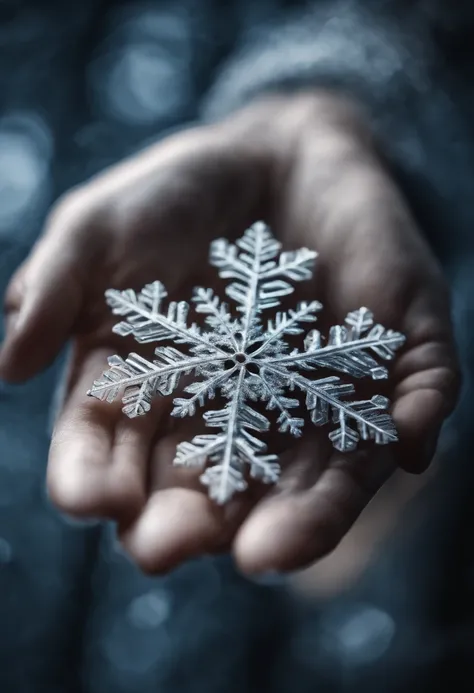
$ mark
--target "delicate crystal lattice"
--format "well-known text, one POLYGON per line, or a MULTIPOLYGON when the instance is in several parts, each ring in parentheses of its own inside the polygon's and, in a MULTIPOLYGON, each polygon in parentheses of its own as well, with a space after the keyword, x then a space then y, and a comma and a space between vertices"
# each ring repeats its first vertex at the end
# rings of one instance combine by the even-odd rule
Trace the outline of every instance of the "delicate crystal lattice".
POLYGON ((284 337, 302 334, 304 324, 314 323, 322 305, 318 301, 301 302, 287 312, 276 312, 271 319, 264 320, 263 313, 280 305, 281 299, 295 290, 290 283, 310 279, 317 252, 307 249, 280 253, 281 246, 264 223, 256 222, 234 245, 221 238, 211 244, 210 263, 218 268, 220 277, 231 280, 225 293, 237 305, 234 315, 211 289, 195 288, 193 299, 197 313, 205 314, 206 330, 188 320, 189 306, 187 302, 172 302, 165 308, 162 303, 167 294, 164 285, 158 281, 146 285, 138 295, 132 290, 107 290, 106 299, 114 314, 124 317, 112 330, 120 336, 132 335, 140 343, 171 341, 175 346, 157 346, 153 362, 133 352, 125 359, 115 355, 108 359, 109 368, 93 385, 88 395, 110 402, 122 395, 123 412, 130 417, 146 414, 155 395, 169 395, 177 389, 181 376, 191 374, 200 378, 184 387, 184 396, 175 398, 172 415, 178 417, 193 416, 198 408, 219 394, 227 401, 223 408, 206 411, 203 415, 206 425, 218 432, 194 436, 192 441, 178 444, 174 465, 205 468, 200 478, 214 501, 222 504, 247 487, 246 468, 248 464, 250 476, 266 483, 277 482, 280 470, 277 455, 267 454, 267 445, 255 435, 269 430, 270 422, 257 403, 263 401, 267 410, 276 410, 278 431, 300 437, 305 420, 293 414, 300 403, 293 393, 302 393, 311 420, 316 426, 333 423, 329 437, 334 447, 341 452, 354 450, 360 439, 386 444, 397 440, 397 432, 388 411, 389 400, 379 394, 367 400, 352 401, 347 398, 355 392, 354 385, 334 375, 311 379, 302 374, 324 368, 359 378, 366 376, 374 380, 387 378, 387 370, 376 358, 389 361, 405 340, 402 334, 375 324, 373 314, 365 307, 349 312, 343 325, 331 326, 326 342, 315 328, 307 333, 302 349, 288 347, 284 337))

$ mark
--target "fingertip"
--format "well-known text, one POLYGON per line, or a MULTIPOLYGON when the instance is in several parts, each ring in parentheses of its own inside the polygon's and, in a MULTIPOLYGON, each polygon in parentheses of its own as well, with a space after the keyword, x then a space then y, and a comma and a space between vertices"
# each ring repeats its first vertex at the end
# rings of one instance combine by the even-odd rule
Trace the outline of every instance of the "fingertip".
POLYGON ((120 539, 125 550, 146 574, 160 574, 167 573, 181 563, 194 557, 214 551, 218 544, 221 534, 221 524, 216 513, 214 513, 208 498, 200 492, 187 489, 171 488, 156 492, 149 501, 143 512, 133 525, 120 532, 120 539))
POLYGON ((82 475, 77 473, 77 466, 74 465, 73 473, 71 473, 71 465, 68 464, 67 473, 62 473, 55 467, 50 464, 48 468, 46 487, 47 495, 50 502, 60 511, 66 515, 75 518, 82 518, 92 515, 95 508, 94 500, 91 496, 89 487, 82 475))
POLYGON ((304 499, 295 497, 286 499, 276 499, 260 505, 244 524, 236 536, 233 547, 235 560, 240 570, 246 575, 259 575, 272 572, 285 573, 301 569, 326 555, 334 549, 342 536, 342 532, 333 524, 325 520, 324 513, 314 509, 311 511, 304 499))
POLYGON ((47 481, 47 494, 53 505, 63 513, 73 518, 104 518, 123 523, 128 523, 137 517, 145 504, 146 498, 142 487, 133 476, 127 477, 118 477, 114 474, 114 470, 97 470, 96 474, 85 464, 83 459, 79 459, 73 464, 68 464, 66 469, 62 472, 57 467, 48 472, 47 481))

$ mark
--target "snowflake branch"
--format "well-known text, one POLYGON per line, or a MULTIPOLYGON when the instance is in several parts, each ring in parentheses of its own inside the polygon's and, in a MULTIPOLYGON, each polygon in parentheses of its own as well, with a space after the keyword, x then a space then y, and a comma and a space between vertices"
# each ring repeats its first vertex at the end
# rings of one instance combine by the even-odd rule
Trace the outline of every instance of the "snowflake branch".
POLYGON ((106 299, 114 314, 127 316, 127 320, 121 322, 114 326, 113 331, 121 336, 127 336, 131 334, 141 343, 156 341, 160 339, 168 338, 190 344, 204 346, 208 349, 213 349, 221 354, 225 353, 223 349, 210 343, 207 336, 202 336, 196 326, 187 327, 186 320, 189 308, 186 302, 171 302, 166 315, 159 311, 161 300, 167 294, 161 282, 155 282, 146 286, 138 296, 132 289, 122 291, 111 289, 106 292, 106 299), (159 330, 152 330, 153 326, 159 326, 164 333, 159 330))
POLYGON ((270 344, 285 334, 300 334, 303 330, 298 326, 300 322, 313 322, 317 319, 314 313, 322 308, 322 304, 316 301, 309 302, 311 303, 301 302, 296 310, 291 310, 287 313, 277 313, 274 327, 272 321, 269 321, 268 328, 269 335, 258 349, 252 353, 252 359, 265 352, 270 344))
POLYGON ((197 305, 197 312, 205 313, 213 318, 215 322, 210 322, 211 326, 219 326, 222 332, 226 334, 235 350, 239 352, 239 347, 229 323, 230 315, 226 310, 226 306, 219 303, 218 297, 214 295, 212 290, 199 287, 195 291, 194 301, 197 305))
POLYGON ((236 365, 230 369, 223 372, 219 372, 212 377, 204 381, 196 383, 192 383, 185 388, 185 392, 194 393, 192 397, 188 398, 176 398, 174 401, 174 408, 170 415, 178 417, 191 416, 195 414, 197 404, 203 406, 206 395, 211 400, 215 395, 215 390, 225 384, 236 370, 239 366, 236 365))
POLYGON ((275 384, 269 383, 265 376, 265 371, 261 368, 259 375, 259 380, 263 385, 268 395, 269 408, 276 408, 281 412, 278 421, 281 432, 288 432, 296 437, 300 436, 302 432, 302 428, 304 424, 304 419, 293 417, 287 409, 288 403, 292 406, 298 406, 298 401, 281 396, 275 384), (286 400, 287 406, 286 406, 282 400, 286 400))
POLYGON ((266 483, 276 483, 279 478, 281 469, 276 455, 264 455, 258 456, 249 444, 242 438, 237 441, 237 447, 251 467, 250 473, 253 478, 258 479, 266 483))
MULTIPOLYGON (((384 429, 374 424, 359 413, 350 405, 354 403, 343 402, 338 398, 329 394, 324 390, 320 388, 312 381, 301 376, 297 376, 291 380, 305 392, 311 392, 325 401, 332 407, 340 411, 340 413, 365 425, 369 428, 373 428, 378 433, 385 434, 384 429)), ((390 436, 393 441, 397 440, 397 435, 390 436)))
POLYGON ((192 442, 184 441, 178 444, 175 458, 173 464, 178 466, 193 467, 202 467, 211 456, 214 453, 219 451, 225 443, 225 436, 205 435, 195 436, 192 442))
POLYGON ((314 251, 304 248, 293 251, 289 251, 281 253, 278 264, 266 271, 263 278, 267 280, 283 276, 291 278, 294 281, 299 281, 311 279, 312 275, 312 269, 314 262, 318 254, 314 251))
POLYGON ((133 386, 142 385, 149 381, 153 381, 159 388, 159 381, 164 377, 169 375, 186 373, 203 366, 222 362, 222 357, 194 358, 187 358, 175 363, 164 366, 155 362, 149 362, 136 354, 132 353, 124 360, 118 356, 109 357, 110 369, 104 372, 101 378, 96 380, 87 394, 101 400, 113 401, 121 389, 127 389, 133 386))
POLYGON ((225 432, 226 438, 226 442, 224 447, 220 464, 221 470, 219 477, 218 486, 213 490, 215 499, 219 502, 224 503, 227 499, 230 478, 232 475, 233 464, 235 457, 234 450, 236 441, 239 431, 239 406, 241 402, 242 392, 246 370, 241 368, 239 374, 231 400, 229 402, 229 416, 225 432))
POLYGON ((242 343, 242 352, 246 349, 251 340, 252 328, 257 321, 257 316, 262 310, 278 305, 280 297, 292 292, 293 288, 288 282, 272 280, 264 280, 267 272, 275 266, 274 260, 280 249, 280 244, 274 238, 265 224, 258 222, 245 232, 243 237, 237 241, 237 245, 231 245, 224 239, 220 239, 212 244, 210 262, 220 268, 219 274, 223 278, 232 278, 236 280, 226 288, 226 294, 238 304, 238 309, 243 315, 241 319, 242 343), (238 255, 237 247, 241 251, 238 255))
MULTIPOLYGON (((311 394, 328 405, 335 412, 343 430, 337 435, 342 438, 336 447, 342 451, 353 450, 358 438, 356 433, 352 431, 353 437, 348 441, 344 440, 346 418, 356 421, 360 430, 365 433, 365 437, 374 437, 380 443, 394 442, 398 440, 397 432, 389 415, 380 412, 387 407, 388 402, 384 398, 377 396, 371 400, 358 402, 344 402, 339 398, 354 391, 353 386, 340 383, 339 378, 333 377, 312 381, 298 374, 267 367, 268 370, 287 380, 292 388, 296 386, 307 394, 311 394)), ((334 441, 334 437, 331 433, 330 438, 334 441)), ((319 423, 326 423, 322 419, 319 423)))
POLYGON ((247 292, 245 303, 245 310, 242 322, 242 349, 245 350, 247 348, 250 336, 250 329, 256 317, 258 308, 257 296, 260 278, 261 258, 263 244, 265 235, 263 229, 258 229, 255 235, 255 241, 254 246, 252 267, 247 292))
POLYGON ((272 357, 268 361, 269 366, 275 365, 294 366, 299 364, 311 368, 312 366, 329 367, 342 372, 346 372, 357 377, 370 376, 374 379, 382 379, 387 377, 387 369, 379 364, 368 354, 364 353, 365 350, 374 350, 383 358, 388 359, 392 358, 396 349, 400 347, 405 339, 400 333, 385 331, 383 333, 358 339, 336 344, 329 344, 323 347, 308 350, 303 352, 294 352, 288 355, 272 357), (346 356, 349 358, 337 358, 346 356))

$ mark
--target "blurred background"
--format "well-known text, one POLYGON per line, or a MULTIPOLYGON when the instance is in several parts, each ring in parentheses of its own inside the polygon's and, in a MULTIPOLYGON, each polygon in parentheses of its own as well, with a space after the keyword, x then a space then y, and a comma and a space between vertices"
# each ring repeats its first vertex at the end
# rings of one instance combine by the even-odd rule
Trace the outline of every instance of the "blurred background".
MULTIPOLYGON (((460 407, 445 427, 434 467, 423 479, 397 475, 364 515, 336 552, 313 568, 290 578, 270 575, 252 583, 238 574, 228 557, 193 561, 165 578, 145 578, 114 545, 113 528, 103 523, 76 524, 58 515, 49 505, 43 487, 54 393, 61 370, 61 360, 34 381, 16 387, 0 384, 0 693, 303 693, 473 691, 471 663, 474 650, 473 479, 469 375, 460 407)), ((50 205, 64 191, 147 144, 199 119, 204 97, 211 88, 220 66, 249 27, 263 27, 305 3, 258 0, 224 3, 217 0, 120 1, 106 0, 0 0, 0 293, 38 235, 50 205)), ((462 263, 440 246, 440 253, 454 289, 455 317, 465 369, 472 364, 469 327, 473 314, 472 258, 467 252, 462 263)))

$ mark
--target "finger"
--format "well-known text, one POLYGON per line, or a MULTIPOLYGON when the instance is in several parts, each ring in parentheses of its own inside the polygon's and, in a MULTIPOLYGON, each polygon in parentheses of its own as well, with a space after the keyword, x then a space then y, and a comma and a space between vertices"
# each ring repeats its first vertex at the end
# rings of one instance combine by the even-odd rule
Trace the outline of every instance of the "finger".
POLYGON ((120 539, 124 548, 143 571, 149 574, 159 574, 168 572, 183 562, 197 556, 216 551, 219 543, 222 524, 220 518, 206 496, 200 492, 191 489, 174 487, 154 493, 135 523, 120 533, 120 539))
POLYGON ((85 272, 90 272, 92 245, 84 246, 82 230, 92 223, 86 203, 69 202, 64 204, 52 215, 43 235, 24 264, 12 278, 5 297, 6 327, 6 336, 0 351, 0 377, 10 381, 22 381, 34 375, 51 362, 68 337, 77 318, 83 301, 86 282, 85 272))
MULTIPOLYGON (((274 571, 283 572, 301 569, 333 551, 368 503, 395 468, 391 453, 386 449, 370 455, 366 451, 342 455, 338 453, 332 454, 327 467, 319 476, 315 483, 304 489, 296 488, 290 492, 282 492, 278 488, 258 505, 241 527, 234 542, 233 550, 237 563, 243 572, 250 574, 274 571)), ((300 453, 306 457, 297 462, 304 465, 314 464, 314 453, 307 448, 300 453)))
POLYGON ((199 478, 203 471, 201 468, 183 468, 172 466, 177 443, 184 439, 190 439, 196 423, 180 428, 179 433, 166 437, 158 443, 151 459, 150 498, 145 508, 133 525, 120 528, 120 538, 125 549, 144 571, 151 574, 167 572, 186 560, 199 555, 223 551, 229 547, 239 526, 267 489, 261 485, 249 488, 244 494, 238 494, 224 507, 216 505, 207 495, 207 487, 203 486, 199 478))
POLYGON ((136 516, 146 502, 146 472, 151 443, 161 412, 159 399, 148 417, 131 420, 124 416, 118 403, 108 405, 86 396, 87 389, 104 368, 106 361, 106 349, 92 352, 76 366, 76 372, 70 395, 56 425, 50 450, 47 479, 50 498, 61 510, 70 515, 80 517, 105 517, 124 522, 136 516))
POLYGON ((460 387, 460 377, 456 351, 451 329, 448 306, 441 296, 435 301, 436 293, 422 294, 412 305, 406 316, 405 320, 408 337, 406 348, 394 365, 393 376, 395 386, 392 412, 395 424, 399 433, 400 441, 397 447, 398 465, 407 471, 419 473, 425 470, 435 453, 438 437, 443 423, 453 410, 457 401, 460 387))

